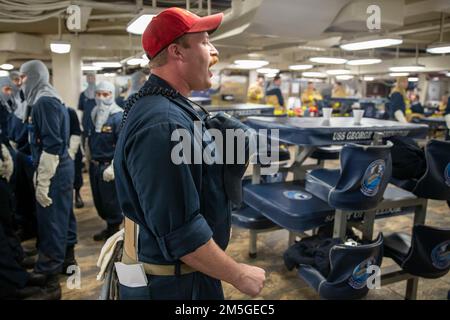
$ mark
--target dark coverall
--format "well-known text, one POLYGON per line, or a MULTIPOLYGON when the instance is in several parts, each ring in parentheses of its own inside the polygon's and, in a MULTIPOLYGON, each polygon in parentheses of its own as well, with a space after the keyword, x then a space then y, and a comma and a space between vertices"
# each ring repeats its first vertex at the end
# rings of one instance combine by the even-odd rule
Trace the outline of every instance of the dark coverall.
MULTIPOLYGON (((76 153, 74 161, 75 165, 74 188, 74 189, 79 191, 83 185, 82 168, 83 164, 82 163, 82 158, 81 145, 76 153)), ((71 108, 67 108, 69 113, 70 123, 70 136, 75 135, 81 136, 81 132, 80 123, 77 114, 75 110, 71 108)))
POLYGON ((56 274, 61 272, 65 257, 69 227, 71 220, 74 172, 74 165, 68 154, 69 130, 69 115, 66 107, 56 97, 40 97, 32 107, 31 116, 29 120, 29 133, 31 150, 35 168, 38 168, 40 157, 43 151, 47 153, 59 156, 59 163, 50 184, 49 195, 53 202, 50 206, 45 208, 37 203, 36 209, 39 237, 39 243, 38 247, 39 257, 35 267, 35 272, 47 274, 56 274))
POLYGON ((117 197, 116 192, 115 182, 111 181, 107 182, 103 180, 103 172, 112 162, 116 145, 118 139, 122 117, 122 111, 109 116, 106 122, 103 126, 100 132, 96 132, 92 119, 90 122, 88 141, 92 159, 89 169, 90 180, 94 203, 99 216, 106 221, 109 226, 119 225, 123 222, 123 217, 117 197))
MULTIPOLYGON (((175 266, 182 263, 180 258, 194 251, 212 238, 224 251, 229 243, 231 220, 231 205, 225 193, 222 171, 220 165, 173 163, 171 156, 172 149, 180 142, 171 140, 172 132, 176 129, 185 129, 193 138, 194 134, 194 118, 179 106, 164 96, 143 96, 131 109, 118 141, 114 161, 116 185, 120 204, 124 214, 139 225, 139 237, 138 260, 145 263, 175 266)), ((174 276, 147 275, 149 286, 130 288, 120 284, 120 295, 122 299, 224 299, 221 282, 202 273, 196 272, 180 275, 174 267, 174 276)), ((168 83, 152 74, 144 86, 155 85, 165 88, 172 89, 168 83)), ((195 144, 203 150, 207 144, 191 138, 191 147, 195 144)), ((193 110, 191 105, 179 96, 176 101, 193 110)))

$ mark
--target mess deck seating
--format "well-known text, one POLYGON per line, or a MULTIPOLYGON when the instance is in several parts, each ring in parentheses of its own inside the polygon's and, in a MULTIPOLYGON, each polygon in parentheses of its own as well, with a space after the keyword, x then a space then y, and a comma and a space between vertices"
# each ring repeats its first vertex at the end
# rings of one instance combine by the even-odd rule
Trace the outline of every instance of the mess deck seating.
POLYGON ((424 175, 419 179, 401 180, 392 178, 391 182, 396 185, 411 192, 420 197, 437 200, 450 200, 450 141, 431 140, 425 147, 425 153, 427 169, 424 175))
POLYGON ((353 247, 342 244, 336 245, 331 248, 329 256, 330 264, 330 272, 326 277, 320 273, 320 271, 309 265, 300 265, 298 269, 298 275, 310 286, 317 291, 322 299, 360 299, 367 295, 369 288, 367 284, 369 273, 367 269, 371 266, 381 266, 383 255, 383 237, 380 233, 376 240, 371 243, 353 247))
POLYGON ((385 256, 392 258, 406 272, 419 277, 430 278, 438 278, 447 274, 450 268, 450 229, 435 228, 423 225, 415 225, 412 232, 412 236, 405 233, 394 233, 386 236, 385 243, 385 256))
POLYGON ((339 154, 342 148, 341 146, 326 146, 322 147, 319 147, 315 150, 314 150, 310 156, 310 158, 317 159, 318 161, 331 160, 335 160, 339 159, 339 154))

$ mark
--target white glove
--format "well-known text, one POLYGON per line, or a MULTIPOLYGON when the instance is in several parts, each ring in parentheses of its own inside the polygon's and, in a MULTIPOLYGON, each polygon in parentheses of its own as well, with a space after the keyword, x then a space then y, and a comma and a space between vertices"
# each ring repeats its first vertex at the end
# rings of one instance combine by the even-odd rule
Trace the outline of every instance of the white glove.
POLYGON ((103 171, 103 180, 106 182, 110 182, 110 181, 114 180, 115 176, 114 177, 114 173, 113 160, 110 165, 103 171))
POLYGON ((397 110, 394 114, 394 116, 398 122, 403 123, 408 123, 408 122, 405 117, 404 113, 400 110, 397 110))
POLYGON ((14 170, 14 163, 11 155, 6 145, 2 144, 1 145, 1 152, 3 159, 4 160, 0 159, 0 176, 7 180, 9 182, 14 170))
POLYGON ((50 184, 50 181, 54 176, 59 163, 59 156, 47 153, 43 151, 39 161, 39 165, 37 169, 36 179, 36 183, 35 187, 36 191, 35 193, 37 202, 44 208, 50 206, 52 203, 52 199, 48 196, 50 184))
POLYGON ((14 150, 17 150, 17 143, 11 140, 9 140, 9 143, 14 150))
POLYGON ((446 114, 448 115, 445 115, 445 119, 446 123, 448 129, 450 129, 450 114, 446 114))
POLYGON ((81 141, 81 137, 77 135, 74 135, 70 136, 68 153, 69 153, 70 158, 73 160, 75 159, 75 156, 79 148, 81 141))
POLYGON ((103 280, 104 275, 106 268, 108 265, 112 257, 112 255, 118 242, 124 239, 124 230, 122 227, 122 229, 113 235, 109 238, 107 240, 101 250, 101 252, 97 262, 97 267, 101 268, 97 276, 97 280, 99 281, 103 280))

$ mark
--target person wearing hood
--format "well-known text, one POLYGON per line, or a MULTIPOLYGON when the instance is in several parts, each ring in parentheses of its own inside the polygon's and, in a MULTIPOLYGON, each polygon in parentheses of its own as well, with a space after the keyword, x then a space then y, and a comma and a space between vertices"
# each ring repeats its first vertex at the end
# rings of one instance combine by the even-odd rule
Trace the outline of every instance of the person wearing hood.
POLYGON ((126 97, 124 97, 120 96, 116 98, 116 104, 123 108, 125 107, 126 100, 132 95, 138 92, 144 84, 146 81, 146 74, 141 71, 136 71, 131 75, 130 80, 130 84, 126 97))
POLYGON ((114 101, 115 88, 113 84, 104 80, 97 85, 95 93, 96 107, 92 110, 91 117, 88 140, 88 146, 91 157, 91 162, 89 166, 89 171, 91 187, 95 207, 99 215, 107 224, 107 228, 96 234, 93 237, 95 241, 104 241, 118 231, 123 220, 123 216, 117 198, 114 179, 113 158, 121 124, 123 111, 114 101))
POLYGON ((10 126, 11 118, 15 110, 16 104, 15 106, 14 100, 12 94, 12 90, 13 84, 9 77, 5 76, 6 77, 0 77, 0 134, 1 134, 9 138, 10 132, 10 126))
POLYGON ((69 137, 69 117, 68 112, 57 92, 49 82, 49 71, 43 62, 39 60, 32 60, 23 64, 20 69, 20 74, 22 81, 22 91, 30 110, 27 120, 29 132, 29 140, 32 158, 35 169, 35 182, 36 210, 39 242, 38 247, 38 259, 34 267, 34 273, 45 275, 46 280, 41 293, 43 299, 61 299, 61 288, 59 282, 59 275, 62 271, 66 256, 70 218, 72 207, 74 171, 74 164, 68 153, 69 137))
POLYGON ((28 144, 27 127, 24 119, 26 111, 27 106, 26 101, 23 100, 20 93, 21 80, 18 71, 12 71, 9 76, 12 82, 12 98, 16 107, 10 119, 9 138, 16 150, 23 150, 27 148, 28 144))
MULTIPOLYGON (((80 94, 78 106, 78 110, 80 110, 83 112, 82 119, 82 126, 84 131, 88 130, 91 119, 90 115, 92 111, 96 104, 95 99, 96 77, 95 72, 88 72, 86 75, 86 80, 88 85, 86 89, 80 94)), ((85 131, 85 136, 89 135, 85 131)))

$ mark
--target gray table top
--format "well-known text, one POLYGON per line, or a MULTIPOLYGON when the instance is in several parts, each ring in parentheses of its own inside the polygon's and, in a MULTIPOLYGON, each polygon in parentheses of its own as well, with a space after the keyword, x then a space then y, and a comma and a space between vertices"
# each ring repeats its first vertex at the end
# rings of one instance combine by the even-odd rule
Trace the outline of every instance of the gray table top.
POLYGON ((283 118, 275 117, 248 117, 247 124, 255 129, 279 129, 279 138, 282 142, 298 145, 321 146, 337 144, 343 144, 351 142, 356 143, 368 142, 372 140, 376 132, 383 133, 385 137, 394 136, 406 136, 419 139, 425 138, 428 130, 428 126, 423 124, 404 124, 394 121, 384 120, 369 118, 363 118, 360 125, 354 124, 353 117, 332 117, 328 122, 320 117, 287 117, 283 118))

